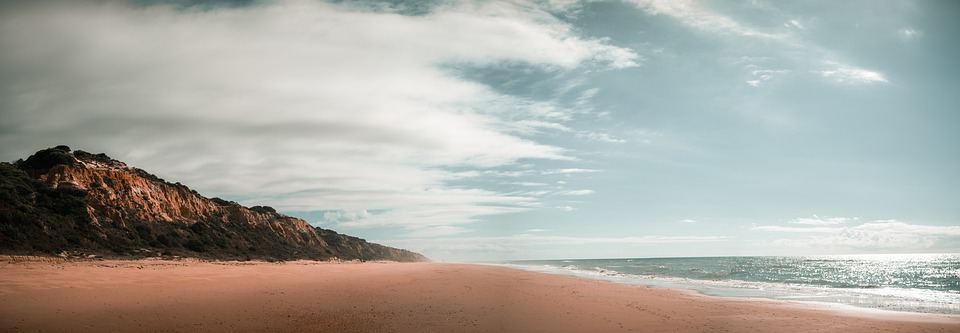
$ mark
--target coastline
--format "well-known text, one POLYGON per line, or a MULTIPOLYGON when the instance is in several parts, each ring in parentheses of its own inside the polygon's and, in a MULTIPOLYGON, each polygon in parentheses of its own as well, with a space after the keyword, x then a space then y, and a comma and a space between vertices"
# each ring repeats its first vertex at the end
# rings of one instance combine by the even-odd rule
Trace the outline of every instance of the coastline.
POLYGON ((484 265, 433 263, 344 263, 301 261, 280 263, 137 260, 67 261, 49 260, 12 262, 8 260, 0 264, 0 331, 48 332, 66 330, 78 332, 120 331, 179 331, 242 332, 265 331, 413 332, 434 331, 465 332, 514 331, 518 332, 713 331, 843 332, 849 333, 885 330, 917 332, 949 332, 960 328, 960 316, 865 310, 787 301, 712 297, 689 291, 648 287, 484 265))
POLYGON ((818 304, 828 307, 849 307, 854 310, 874 310, 882 312, 898 313, 902 312, 928 314, 960 315, 960 304, 955 293, 922 289, 912 289, 901 287, 836 288, 825 285, 779 283, 768 281, 750 281, 731 279, 701 279, 689 277, 648 274, 634 274, 621 272, 620 266, 587 265, 573 266, 575 261, 563 260, 561 265, 552 263, 546 264, 541 261, 531 264, 509 262, 503 263, 489 263, 491 265, 549 274, 557 274, 624 284, 636 284, 659 288, 686 290, 713 297, 770 300, 818 304))

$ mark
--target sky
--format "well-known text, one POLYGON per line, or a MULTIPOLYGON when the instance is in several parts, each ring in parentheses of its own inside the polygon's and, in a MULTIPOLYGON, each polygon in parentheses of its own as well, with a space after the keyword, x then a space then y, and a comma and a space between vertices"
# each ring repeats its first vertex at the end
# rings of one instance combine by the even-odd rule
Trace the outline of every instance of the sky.
POLYGON ((316 226, 423 253, 436 261, 691 256, 960 252, 960 43, 960 1, 700 1, 672 0, 350 1, 292 0, 262 1, 82 1, 0 2, 0 161, 13 161, 57 144, 110 156, 201 192, 249 205, 268 205, 316 226))

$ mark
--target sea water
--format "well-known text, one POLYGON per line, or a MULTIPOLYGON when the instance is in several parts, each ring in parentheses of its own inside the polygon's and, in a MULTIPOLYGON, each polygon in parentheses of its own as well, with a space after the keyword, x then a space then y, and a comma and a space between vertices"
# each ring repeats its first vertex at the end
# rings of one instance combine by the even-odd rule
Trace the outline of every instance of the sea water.
POLYGON ((905 254, 896 255, 779 256, 672 258, 541 260, 508 261, 502 264, 512 267, 540 272, 566 274, 623 283, 643 284, 658 287, 692 289, 708 295, 728 297, 753 297, 805 301, 838 303, 862 307, 889 310, 934 313, 960 314, 960 254, 905 254))

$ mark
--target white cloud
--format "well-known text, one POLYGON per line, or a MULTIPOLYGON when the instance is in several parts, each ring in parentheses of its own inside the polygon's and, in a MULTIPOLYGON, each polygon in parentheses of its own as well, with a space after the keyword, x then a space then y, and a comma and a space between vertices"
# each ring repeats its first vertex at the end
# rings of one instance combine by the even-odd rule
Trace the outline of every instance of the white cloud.
POLYGON ((216 8, 203 11, 179 10, 169 6, 139 7, 123 1, 80 1, 8 5, 0 11, 0 72, 0 115, 11 130, 0 133, 0 145, 10 161, 25 152, 63 143, 89 151, 104 152, 162 176, 189 184, 204 194, 239 198, 246 204, 268 204, 283 210, 331 210, 384 212, 365 216, 328 216, 354 226, 392 225, 441 226, 475 222, 479 216, 520 211, 536 206, 529 200, 487 190, 451 188, 449 181, 486 174, 475 170, 513 165, 522 159, 574 160, 566 149, 533 141, 516 134, 571 130, 564 125, 572 112, 549 102, 528 101, 502 94, 442 69, 449 65, 483 66, 512 61, 557 70, 585 67, 621 68, 639 65, 640 57, 629 49, 614 46, 603 39, 585 38, 534 3, 478 1, 445 5, 426 15, 408 16, 316 1, 292 0, 246 7, 216 8), (446 166, 474 170, 448 173, 446 166))
POLYGON ((412 231, 404 234, 403 236, 412 238, 425 237, 448 236, 468 232, 472 230, 457 226, 430 226, 432 227, 419 228, 412 231))
POLYGON ((691 219, 684 219, 677 222, 681 223, 697 223, 697 220, 691 219))
POLYGON ((566 168, 562 169, 557 169, 545 170, 540 173, 544 175, 563 174, 589 173, 601 172, 601 170, 592 169, 574 168, 566 168))
MULTIPOLYGON (((667 15, 690 27, 722 36, 732 36, 731 43, 735 43, 741 48, 744 43, 743 36, 749 40, 759 41, 763 52, 776 52, 777 58, 788 60, 796 66, 798 72, 806 72, 818 67, 813 72, 820 76, 840 83, 851 84, 888 83, 887 79, 878 72, 843 63, 833 57, 834 53, 799 35, 793 30, 807 30, 807 26, 803 24, 801 19, 791 18, 781 26, 765 27, 753 27, 742 23, 731 17, 722 14, 695 0, 631 0, 637 7, 653 15, 667 15), (826 68, 810 60, 828 59, 826 68), (769 45, 777 45, 779 49, 771 49, 769 45)), ((770 73, 763 74, 753 71, 753 78, 744 81, 747 85, 759 86, 773 79, 775 75, 770 73)), ((917 36, 919 32, 908 28, 900 30, 900 35, 906 38, 917 36)), ((784 15, 781 11, 762 5, 773 15, 784 15)), ((791 72, 789 70, 775 74, 779 76, 791 72)), ((747 60, 753 62, 748 58, 739 61, 747 60)))
POLYGON ((775 82, 777 77, 788 74, 792 71, 788 70, 773 70, 767 69, 765 70, 754 70, 750 72, 752 80, 745 81, 746 83, 752 86, 757 87, 764 84, 775 82))
POLYGON ((574 196, 578 196, 589 195, 595 193, 593 190, 585 189, 583 190, 570 190, 560 191, 553 193, 556 195, 574 196))
POLYGON ((838 83, 849 84, 889 83, 889 81, 880 73, 852 66, 844 65, 833 62, 827 62, 826 64, 832 68, 829 69, 817 71, 821 76, 830 79, 838 83))
POLYGON ((530 210, 520 205, 494 205, 447 204, 432 206, 416 206, 395 209, 372 215, 365 218, 343 222, 336 225, 340 228, 354 229, 359 228, 390 227, 405 227, 414 229, 418 228, 467 224, 477 222, 481 216, 495 215, 520 212, 530 210))
POLYGON ((828 227, 797 227, 775 226, 758 226, 751 229, 755 230, 777 232, 802 233, 835 233, 839 232, 843 230, 842 228, 828 227))
MULTIPOLYGON (((564 168, 562 169, 529 170, 521 170, 505 171, 491 170, 483 171, 482 174, 485 175, 500 177, 522 177, 536 175, 566 175, 601 172, 603 170, 576 168, 564 168)), ((558 180, 558 184, 562 184, 558 180)))
POLYGON ((905 39, 910 40, 918 38, 923 36, 923 31, 917 29, 911 28, 904 28, 897 31, 897 34, 901 37, 905 39))
POLYGON ((788 222, 792 224, 813 225, 832 225, 841 224, 860 221, 859 217, 850 218, 844 217, 822 217, 815 215, 811 218, 797 218, 788 222))
POLYGON ((578 9, 582 6, 582 0, 547 0, 546 2, 552 10, 563 12, 574 11, 578 9))
POLYGON ((616 237, 582 237, 556 236, 537 234, 521 234, 512 236, 490 237, 453 237, 393 240, 383 242, 389 245, 413 250, 422 253, 430 257, 448 258, 451 254, 462 254, 479 255, 488 260, 496 256, 489 253, 496 253, 501 254, 517 252, 527 249, 548 246, 616 245, 640 246, 666 244, 682 244, 705 243, 728 241, 729 237, 719 236, 638 236, 616 237))
POLYGON ((575 210, 575 208, 571 206, 556 206, 555 208, 565 212, 569 212, 575 210))
POLYGON ((371 214, 366 210, 356 210, 350 211, 341 210, 337 211, 324 212, 323 219, 329 222, 333 222, 352 221, 369 217, 371 214))
POLYGON ((935 249, 944 244, 949 247, 960 243, 960 226, 931 226, 911 224, 895 220, 880 220, 849 227, 790 227, 768 226, 757 227, 753 229, 764 231, 824 234, 797 238, 786 238, 773 241, 771 245, 834 251, 907 251, 935 249))
POLYGON ((802 23, 795 19, 792 19, 785 23, 785 26, 790 27, 801 29, 801 30, 806 29, 804 25, 802 23))
POLYGON ((523 186, 546 186, 549 184, 537 182, 515 182, 513 183, 508 183, 511 184, 523 186))
POLYGON ((690 26, 700 30, 724 34, 731 34, 743 36, 758 37, 776 39, 784 38, 782 35, 766 33, 754 28, 748 27, 727 16, 722 15, 710 10, 702 5, 699 1, 691 0, 633 0, 632 2, 642 9, 651 14, 658 15, 667 15, 673 17, 690 26))
POLYGON ((583 91, 577 98, 575 104, 579 106, 586 106, 590 100, 594 97, 600 92, 600 88, 591 88, 583 91))
POLYGON ((521 120, 509 124, 510 128, 508 129, 524 135, 531 135, 541 133, 546 130, 551 130, 563 132, 573 131, 568 127, 559 123, 539 120, 521 120))
POLYGON ((576 137, 592 141, 604 142, 609 143, 625 143, 625 140, 616 138, 606 133, 584 131, 576 133, 576 137))
POLYGON ((541 190, 539 191, 534 191, 522 192, 521 195, 528 196, 537 196, 537 197, 546 195, 551 193, 551 191, 545 190, 541 190))
POLYGON ((664 133, 654 131, 639 129, 628 132, 628 136, 631 137, 632 142, 638 142, 644 144, 663 143, 667 142, 663 140, 664 138, 664 133))

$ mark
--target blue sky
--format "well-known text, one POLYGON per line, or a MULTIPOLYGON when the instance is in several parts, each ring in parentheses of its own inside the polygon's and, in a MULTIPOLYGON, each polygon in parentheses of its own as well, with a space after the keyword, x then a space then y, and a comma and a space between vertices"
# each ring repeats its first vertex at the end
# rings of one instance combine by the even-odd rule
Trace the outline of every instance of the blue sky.
POLYGON ((200 191, 251 205, 268 205, 322 227, 421 252, 437 260, 926 252, 960 252, 960 126, 959 4, 953 1, 525 1, 335 2, 290 0, 233 2, 149 1, 78 1, 0 4, 0 159, 10 161, 58 144, 106 154, 200 191))

